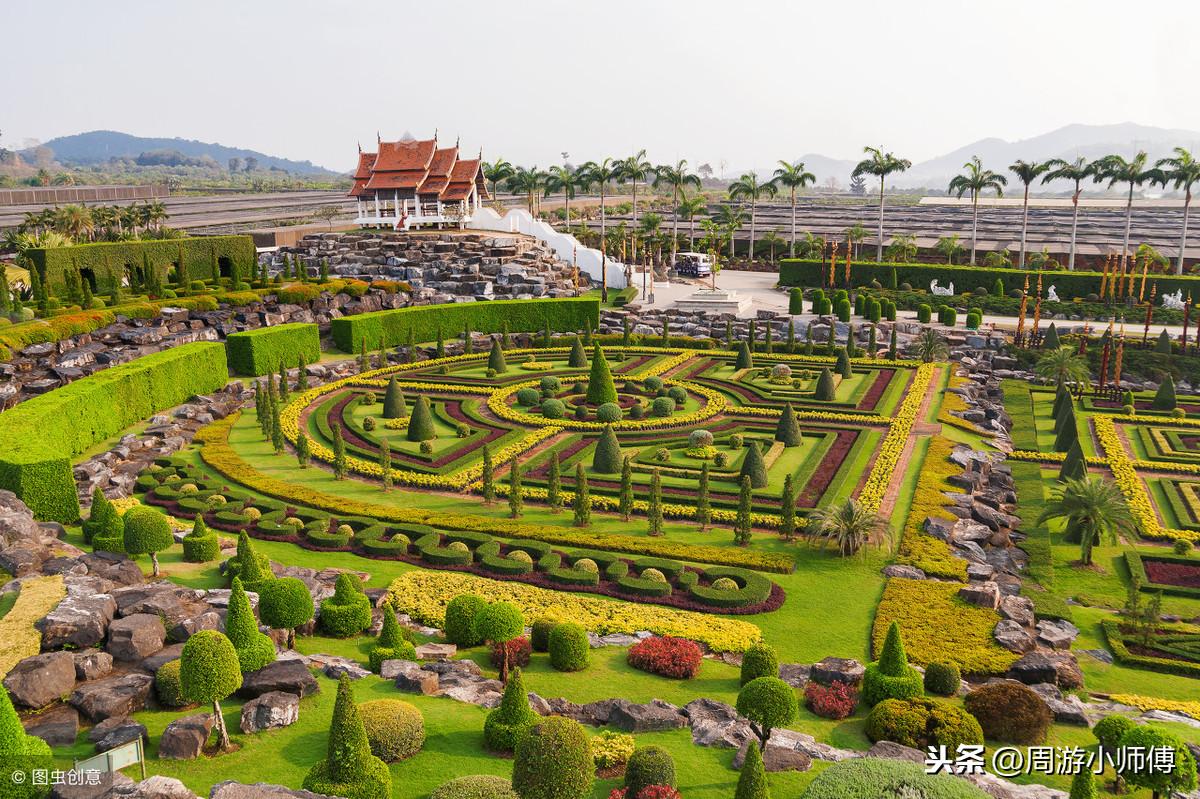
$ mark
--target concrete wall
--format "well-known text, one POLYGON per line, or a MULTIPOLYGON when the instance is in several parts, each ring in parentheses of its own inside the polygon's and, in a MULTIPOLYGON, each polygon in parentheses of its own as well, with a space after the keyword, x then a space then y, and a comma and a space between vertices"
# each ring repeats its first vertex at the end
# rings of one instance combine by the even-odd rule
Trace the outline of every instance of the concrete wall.
POLYGON ((572 234, 556 231, 550 224, 534 219, 525 209, 511 209, 502 217, 493 209, 484 207, 474 213, 472 221, 466 227, 472 229, 511 233, 520 233, 534 237, 553 250, 558 257, 569 264, 575 257, 581 273, 586 274, 597 284, 601 281, 602 260, 607 266, 607 281, 610 289, 620 289, 626 286, 625 265, 610 258, 603 260, 599 250, 583 246, 572 234))

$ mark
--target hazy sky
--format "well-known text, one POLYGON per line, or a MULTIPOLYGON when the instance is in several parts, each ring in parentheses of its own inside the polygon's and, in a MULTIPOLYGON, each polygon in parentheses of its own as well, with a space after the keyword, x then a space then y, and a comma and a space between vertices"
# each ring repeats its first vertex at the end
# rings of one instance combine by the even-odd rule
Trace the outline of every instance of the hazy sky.
POLYGON ((1130 122, 1200 130, 1194 56, 1182 34, 1200 23, 1200 2, 1082 0, 765 2, 618 0, 567 3, 544 0, 388 0, 228 0, 184 1, 4 0, 0 13, 6 33, 0 51, 0 127, 7 145, 95 129, 115 129, 140 135, 193 137, 349 170, 358 141, 433 134, 517 163, 547 166, 567 151, 574 162, 647 148, 651 160, 758 166, 815 152, 848 159, 859 155, 864 144, 881 145, 917 162, 983 137, 1022 139, 1070 123, 1130 122))

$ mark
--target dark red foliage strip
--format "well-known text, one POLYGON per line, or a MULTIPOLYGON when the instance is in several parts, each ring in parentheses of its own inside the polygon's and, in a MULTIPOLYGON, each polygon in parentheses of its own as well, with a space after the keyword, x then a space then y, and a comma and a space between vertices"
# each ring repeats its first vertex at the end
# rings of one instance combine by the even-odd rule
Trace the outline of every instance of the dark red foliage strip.
POLYGON ((1194 588, 1200 588, 1200 564, 1190 564, 1158 561, 1146 559, 1143 563, 1148 577, 1153 584, 1166 585, 1194 588))
POLYGON ((866 412, 874 412, 881 397, 890 383, 895 373, 893 369, 880 369, 877 373, 874 381, 865 393, 856 410, 866 412))
POLYGON ((696 643, 688 639, 665 636, 660 637, 656 636, 642 640, 630 648, 627 657, 628 664, 640 670, 663 676, 679 679, 689 679, 695 677, 698 672, 702 658, 702 651, 696 643))
POLYGON ((858 695, 854 687, 838 681, 833 681, 828 687, 810 680, 805 689, 805 703, 814 714, 825 718, 836 719, 843 719, 849 716, 858 704, 858 695))

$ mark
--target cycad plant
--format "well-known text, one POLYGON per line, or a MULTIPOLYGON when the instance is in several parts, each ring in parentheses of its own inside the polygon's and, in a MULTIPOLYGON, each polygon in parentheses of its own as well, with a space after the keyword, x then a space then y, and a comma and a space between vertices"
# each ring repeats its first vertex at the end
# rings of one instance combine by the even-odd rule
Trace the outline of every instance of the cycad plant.
POLYGON ((1061 491, 1048 502, 1037 522, 1038 526, 1049 520, 1061 519, 1065 522, 1066 540, 1079 542, 1081 549, 1081 563, 1085 566, 1093 565, 1093 547, 1102 540, 1115 540, 1118 534, 1134 532, 1135 521, 1122 492, 1114 482, 1098 476, 1089 476, 1081 479, 1067 479, 1061 491))

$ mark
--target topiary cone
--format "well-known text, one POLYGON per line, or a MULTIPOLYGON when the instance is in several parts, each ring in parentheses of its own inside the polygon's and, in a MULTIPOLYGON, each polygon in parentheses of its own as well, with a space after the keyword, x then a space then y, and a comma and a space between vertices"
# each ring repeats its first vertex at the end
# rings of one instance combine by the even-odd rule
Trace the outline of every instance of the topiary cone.
POLYGON ((597 443, 593 456, 592 467, 594 471, 604 474, 612 474, 620 472, 622 468, 622 457, 620 447, 612 425, 606 425, 597 443))
POLYGON ((1063 462, 1058 478, 1061 482, 1070 479, 1083 479, 1086 475, 1086 464, 1080 443, 1077 439, 1071 446, 1063 462))
POLYGON ((781 442, 787 447, 795 447, 801 443, 801 431, 791 403, 786 403, 780 417, 775 433, 774 439, 781 442))
POLYGON ((593 355, 586 396, 587 402, 598 405, 608 402, 618 402, 618 397, 608 363, 600 346, 595 344, 593 351, 593 355))
POLYGON ((753 740, 749 742, 738 780, 735 793, 735 799, 769 799, 770 795, 765 769, 758 742, 753 740))
POLYGON ((738 343, 737 354, 735 365, 735 369, 743 369, 752 368, 753 364, 753 357, 749 345, 745 340, 738 343))
POLYGON ((507 371, 507 367, 503 351, 499 339, 493 339, 488 361, 488 368, 497 374, 501 374, 507 371))
POLYGON ((815 399, 821 401, 832 401, 835 397, 835 386, 832 373, 828 367, 824 367, 818 378, 815 391, 815 399))
POLYGON ((902 640, 900 629, 897 622, 893 621, 890 626, 878 662, 878 672, 888 676, 902 676, 907 673, 909 667, 902 640))
POLYGON ((1173 378, 1170 374, 1166 374, 1159 386, 1152 404, 1152 407, 1157 410, 1174 410, 1177 406, 1177 400, 1175 386, 1173 378))
POLYGON ((758 445, 754 442, 750 442, 746 447, 747 451, 740 473, 739 477, 748 477, 752 488, 761 488, 766 486, 768 482, 767 469, 758 445))
POLYGON ((416 400, 407 430, 407 440, 414 442, 420 442, 434 439, 436 435, 429 401, 427 397, 423 395, 416 400))
POLYGON ((568 366, 572 368, 586 368, 588 364, 585 351, 579 336, 575 334, 568 360, 568 366))

